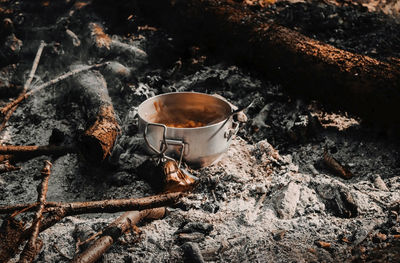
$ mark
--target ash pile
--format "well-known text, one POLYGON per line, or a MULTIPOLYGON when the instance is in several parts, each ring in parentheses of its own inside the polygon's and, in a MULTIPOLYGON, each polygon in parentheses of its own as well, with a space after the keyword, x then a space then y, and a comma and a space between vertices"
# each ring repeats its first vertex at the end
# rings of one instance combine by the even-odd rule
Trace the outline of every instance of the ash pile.
POLYGON ((314 101, 293 98, 278 84, 270 82, 254 72, 209 55, 201 46, 187 45, 122 5, 115 9, 100 1, 2 1, 0 5, 1 25, 1 46, 0 93, 2 101, 0 200, 1 222, 0 259, 6 262, 199 262, 365 262, 379 259, 383 262, 399 261, 400 231, 400 182, 399 149, 397 140, 387 131, 363 125, 362 120, 343 111, 330 111, 314 101), (200 169, 186 169, 197 179, 196 186, 188 192, 161 193, 151 183, 153 160, 145 153, 138 125, 138 106, 145 100, 160 94, 185 91, 220 95, 239 109, 250 105, 240 119, 240 128, 226 152, 218 162, 200 169))

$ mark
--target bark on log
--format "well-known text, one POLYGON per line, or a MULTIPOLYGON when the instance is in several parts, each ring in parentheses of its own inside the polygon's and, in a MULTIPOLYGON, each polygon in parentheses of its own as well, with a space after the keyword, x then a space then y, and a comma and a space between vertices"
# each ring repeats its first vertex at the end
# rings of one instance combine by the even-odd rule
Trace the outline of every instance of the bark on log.
POLYGON ((370 57, 345 51, 307 37, 298 32, 268 21, 235 1, 227 0, 137 0, 141 13, 165 27, 187 41, 196 41, 201 42, 220 54, 233 59, 238 63, 253 67, 263 73, 267 78, 284 84, 286 88, 295 94, 312 98, 316 98, 327 104, 334 105, 357 114, 361 117, 387 125, 400 125, 400 105, 400 70, 398 66, 376 60, 370 57))
POLYGON ((143 219, 159 219, 164 216, 166 211, 164 207, 159 208, 151 209, 140 211, 130 211, 125 213, 119 217, 107 227, 96 241, 86 250, 82 253, 76 256, 71 262, 76 263, 92 263, 99 259, 111 246, 116 240, 130 229, 132 228, 143 219))
POLYGON ((112 103, 108 93, 106 81, 102 75, 97 71, 89 71, 76 77, 75 78, 73 84, 78 96, 82 97, 82 101, 85 107, 87 115, 87 120, 90 125, 81 138, 80 147, 82 153, 88 161, 96 163, 103 161, 107 157, 108 157, 113 147, 120 129, 112 103))

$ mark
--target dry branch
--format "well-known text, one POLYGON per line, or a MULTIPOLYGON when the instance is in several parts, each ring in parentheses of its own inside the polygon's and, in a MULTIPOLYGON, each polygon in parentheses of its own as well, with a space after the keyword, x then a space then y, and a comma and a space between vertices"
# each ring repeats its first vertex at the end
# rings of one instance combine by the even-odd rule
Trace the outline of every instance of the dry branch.
MULTIPOLYGON (((108 200, 85 202, 62 203, 52 202, 48 202, 47 205, 51 205, 51 207, 46 207, 46 212, 49 212, 49 215, 43 219, 40 228, 41 232, 57 223, 65 217, 75 215, 91 213, 112 213, 125 211, 142 210, 166 206, 176 203, 185 193, 169 193, 167 194, 163 194, 140 198, 134 199, 124 199, 108 200)), ((30 228, 24 232, 25 236, 30 234, 30 228)), ((10 206, 2 210, 12 210, 10 206)), ((20 209, 24 206, 18 205, 18 209, 20 209)), ((33 204, 28 204, 23 207, 27 207, 33 204)))
POLYGON ((122 215, 114 221, 104 229, 97 240, 87 249, 82 253, 74 258, 73 263, 92 263, 99 259, 111 246, 117 239, 129 230, 135 227, 135 225, 144 219, 158 219, 164 216, 166 211, 164 207, 159 207, 161 208, 157 208, 140 211, 133 211, 127 212, 122 215))
POLYGON ((9 111, 13 109, 13 108, 31 95, 47 87, 55 84, 70 77, 81 73, 88 70, 102 67, 108 64, 106 63, 102 63, 100 64, 96 64, 88 66, 83 66, 76 69, 72 70, 53 79, 47 82, 35 87, 29 91, 25 93, 21 93, 21 95, 11 102, 9 103, 0 110, 3 116, 6 116, 9 111))
POLYGON ((52 155, 59 156, 64 155, 68 153, 77 153, 77 149, 74 145, 68 146, 57 146, 53 145, 41 146, 26 146, 4 145, 0 145, 0 156, 1 160, 20 161, 25 160, 39 156, 46 155, 52 155))
POLYGON ((43 177, 39 190, 38 188, 38 201, 39 205, 38 210, 36 213, 35 218, 31 227, 32 231, 31 235, 22 253, 21 253, 19 262, 32 262, 38 254, 43 244, 38 238, 40 227, 42 215, 45 208, 49 177, 50 177, 50 172, 52 164, 48 161, 46 161, 41 173, 43 177))
MULTIPOLYGON (((49 228, 68 216, 91 213, 111 213, 127 211, 151 209, 170 205, 176 203, 185 193, 167 193, 169 194, 164 194, 134 199, 125 199, 109 200, 85 202, 64 203, 60 202, 47 202, 45 212, 49 212, 47 216, 40 221, 40 228, 39 233, 49 228)), ((33 231, 32 227, 18 233, 18 239, 13 242, 14 246, 3 244, 9 242, 5 239, 0 239, 0 255, 6 254, 8 258, 12 258, 18 250, 18 246, 25 240, 29 238, 33 231)), ((38 203, 32 203, 34 204, 29 204, 9 206, 0 208, 0 211, 14 212, 20 210, 30 207, 37 207, 38 203)), ((0 237, 3 237, 2 233, 0 233, 0 237)))
POLYGON ((400 112, 400 70, 398 66, 376 60, 370 57, 349 52, 307 37, 300 33, 269 21, 236 1, 221 0, 138 0, 139 6, 143 15, 156 21, 181 37, 185 41, 192 43, 196 41, 207 45, 211 50, 234 60, 234 62, 253 67, 263 73, 267 78, 278 81, 283 84, 294 93, 318 99, 325 103, 337 105, 371 120, 390 125, 400 124, 400 115, 395 113, 400 112))
POLYGON ((30 86, 36 71, 39 63, 42 52, 46 45, 47 44, 43 41, 42 40, 38 48, 33 64, 27 80, 24 86, 23 92, 26 92, 29 88, 30 86))
POLYGON ((164 206, 166 206, 177 202, 184 194, 180 192, 164 194, 135 199, 124 199, 106 200, 98 201, 82 202, 64 203, 60 203, 54 207, 50 207, 46 208, 47 212, 55 211, 60 209, 65 211, 67 216, 82 214, 93 213, 112 213, 124 211, 137 210, 141 210, 164 206))
MULTIPOLYGON (((185 195, 184 193, 177 192, 173 193, 163 194, 140 198, 107 200, 83 202, 74 202, 70 203, 58 202, 46 202, 46 212, 56 213, 58 211, 62 210, 64 212, 57 214, 70 215, 75 215, 87 213, 110 213, 133 210, 141 210, 170 205, 176 203, 179 199, 185 195)), ((0 207, 0 214, 10 214, 27 208, 31 209, 37 206, 40 203, 36 202, 37 203, 18 204, 0 207)))
MULTIPOLYGON (((26 95, 25 94, 29 88, 33 79, 35 73, 37 69, 42 52, 46 44, 45 42, 41 41, 36 54, 32 67, 27 80, 22 91, 20 96, 26 95)), ((4 116, 4 118, 0 126, 0 131, 2 131, 5 127, 6 123, 7 123, 11 116, 18 106, 14 105, 11 109, 10 107, 6 112, 2 108, 1 112, 4 116)))
POLYGON ((89 71, 76 77, 73 83, 76 92, 83 98, 82 102, 86 109, 87 115, 87 122, 89 123, 89 127, 81 138, 79 146, 82 153, 88 161, 95 162, 101 162, 107 157, 108 157, 113 147, 120 129, 111 99, 109 96, 105 79, 98 71, 89 71))

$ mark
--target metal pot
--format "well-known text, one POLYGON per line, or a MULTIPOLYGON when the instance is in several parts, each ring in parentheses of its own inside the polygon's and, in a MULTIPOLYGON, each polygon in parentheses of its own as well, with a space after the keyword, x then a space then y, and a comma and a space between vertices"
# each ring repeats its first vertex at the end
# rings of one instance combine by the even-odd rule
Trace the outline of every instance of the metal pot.
POLYGON ((189 165, 194 168, 207 166, 219 160, 221 156, 228 148, 231 142, 232 136, 236 134, 239 126, 238 123, 232 121, 232 109, 229 103, 222 99, 207 94, 188 92, 179 92, 177 93, 168 93, 156 96, 149 99, 140 104, 138 109, 139 123, 139 131, 143 132, 144 139, 147 151, 151 154, 170 157, 179 160, 179 164, 183 160, 189 165))

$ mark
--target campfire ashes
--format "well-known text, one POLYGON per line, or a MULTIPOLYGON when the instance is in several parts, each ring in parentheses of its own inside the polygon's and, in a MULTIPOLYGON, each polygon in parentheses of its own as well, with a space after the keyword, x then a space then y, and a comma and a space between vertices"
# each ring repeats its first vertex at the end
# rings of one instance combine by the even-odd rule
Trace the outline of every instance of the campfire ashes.
MULTIPOLYGON (((34 262, 68 262, 84 258, 84 251, 97 241, 83 242, 94 234, 111 241, 107 251, 100 258, 100 262, 359 262, 377 259, 387 262, 400 261, 400 204, 400 188, 399 147, 385 132, 360 124, 361 120, 344 112, 331 112, 315 102, 292 98, 277 84, 272 84, 255 73, 208 55, 201 47, 194 45, 187 46, 161 29, 148 24, 138 13, 127 14, 121 21, 114 18, 115 14, 104 15, 106 5, 101 1, 0 1, 2 44, 0 78, 0 93, 4 105, 22 91, 41 40, 46 43, 29 91, 80 65, 105 64, 49 86, 33 94, 18 106, 1 133, 0 140, 3 145, 50 146, 69 146, 68 151, 60 151, 50 157, 40 156, 11 160, 14 169, 7 160, 0 167, 0 206, 31 203, 38 199, 36 186, 41 182, 34 177, 42 170, 44 160, 51 160, 52 165, 45 202, 69 202, 137 198, 159 194, 158 189, 147 182, 155 176, 149 168, 149 157, 144 153, 142 135, 137 132, 137 107, 143 100, 165 92, 193 91, 220 95, 239 108, 253 103, 241 117, 240 130, 221 160, 211 166, 195 170, 188 169, 198 180, 196 187, 155 219, 139 223, 138 212, 98 213, 68 216, 38 235, 43 245, 34 262), (84 139, 97 125, 112 134, 95 147, 88 147, 84 139), (116 229, 127 233, 115 235, 113 227, 123 220, 124 224, 116 229), (108 115, 98 117, 104 108, 108 109, 108 115), (131 222, 129 213, 135 216, 131 222)), ((35 213, 33 209, 10 220, 7 214, 2 215, 0 237, 4 238, 8 230, 16 240, 24 228, 29 228, 35 213)), ((10 245, 0 239, 2 252, 10 245)), ((9 262, 17 262, 20 258, 17 254, 9 262)), ((282 12, 280 19, 289 14, 282 12)))

